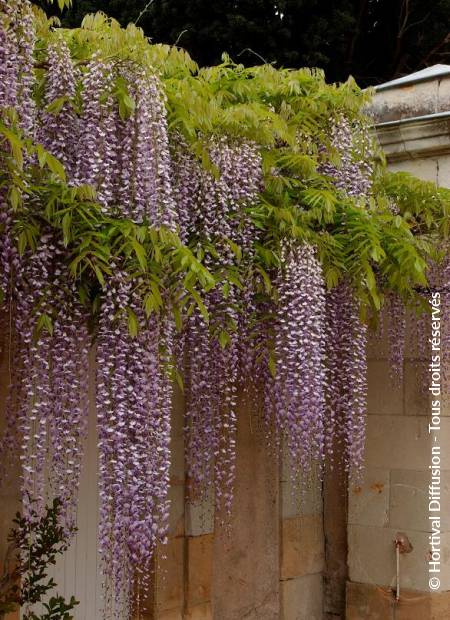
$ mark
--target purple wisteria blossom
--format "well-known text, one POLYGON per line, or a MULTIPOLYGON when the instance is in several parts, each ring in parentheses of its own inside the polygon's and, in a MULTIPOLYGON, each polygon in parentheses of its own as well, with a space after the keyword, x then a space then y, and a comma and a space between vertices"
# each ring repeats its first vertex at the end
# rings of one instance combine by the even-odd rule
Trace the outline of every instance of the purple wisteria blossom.
POLYGON ((48 44, 48 68, 46 76, 45 90, 44 94, 45 106, 39 125, 37 140, 62 163, 69 179, 73 178, 76 170, 79 135, 79 120, 73 106, 73 101, 76 91, 76 74, 68 46, 62 37, 59 36, 48 44))
POLYGON ((290 458, 294 479, 310 468, 313 460, 322 460, 324 451, 325 377, 325 286, 320 263, 315 255, 314 249, 309 245, 305 244, 297 246, 284 246, 282 257, 282 271, 278 285, 279 297, 275 342, 275 352, 277 360, 275 415, 277 427, 284 435, 290 458))
MULTIPOLYGON (((186 363, 186 459, 193 497, 201 499, 206 496, 210 483, 214 483, 217 511, 231 512, 236 454, 236 412, 239 384, 252 380, 249 376, 242 376, 244 341, 250 346, 246 318, 252 315, 252 282, 250 277, 244 284, 244 294, 234 285, 229 283, 225 289, 219 286, 206 295, 205 306, 209 316, 209 323, 197 308, 188 320, 184 336, 185 350, 183 358, 186 363)), ((205 257, 205 264, 212 272, 220 275, 235 266, 238 252, 251 256, 256 231, 246 210, 253 204, 261 187, 261 159, 256 147, 249 143, 219 139, 209 141, 207 146, 212 164, 219 172, 216 176, 203 168, 180 140, 174 151, 173 158, 174 164, 173 181, 181 236, 185 240, 194 234, 213 245, 215 251, 205 257)), ((243 364, 249 366, 248 360, 243 364)))
POLYGON ((365 435, 367 388, 367 361, 366 357, 367 327, 359 318, 359 305, 350 287, 346 283, 342 283, 327 293, 327 374, 326 383, 327 405, 327 414, 325 428, 327 450, 330 454, 337 448, 337 460, 343 461, 348 470, 358 473, 362 467, 365 435))

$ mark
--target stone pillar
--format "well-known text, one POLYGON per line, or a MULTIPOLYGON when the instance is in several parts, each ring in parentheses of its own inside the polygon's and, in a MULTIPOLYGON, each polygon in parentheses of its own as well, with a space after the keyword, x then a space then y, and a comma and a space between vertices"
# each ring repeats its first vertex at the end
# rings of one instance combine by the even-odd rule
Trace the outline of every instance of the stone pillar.
POLYGON ((228 528, 220 524, 222 515, 217 515, 213 549, 213 620, 279 620, 279 555, 278 456, 267 451, 264 439, 258 429, 258 420, 251 406, 241 403, 238 412, 238 425, 236 479, 232 518, 228 528))
POLYGON ((304 482, 304 489, 293 489, 288 461, 285 455, 281 469, 280 492, 281 533, 280 550, 281 554, 280 575, 281 608, 279 618, 283 620, 323 620, 323 580, 324 558, 324 539, 322 485, 316 471, 312 472, 304 482))
MULTIPOLYGON (((347 586, 347 620, 361 620, 368 618, 383 620, 446 620, 450 615, 450 411, 444 408, 440 434, 442 479, 441 568, 439 593, 432 593, 429 588, 428 562, 431 549, 429 537, 431 529, 428 508, 432 439, 428 431, 431 412, 430 398, 422 386, 430 359, 419 359, 418 352, 409 348, 404 364, 404 377, 400 386, 394 387, 389 377, 387 342, 371 342, 369 349, 368 414, 366 449, 366 471, 362 482, 349 488, 348 537, 349 580, 347 586), (396 560, 394 540, 399 531, 407 535, 413 547, 411 552, 400 557, 400 600, 396 601, 393 593, 396 583, 396 560)), ((450 187, 450 111, 450 67, 440 66, 379 87, 373 105, 379 140, 386 152, 390 169, 408 171, 424 179, 450 187)))
POLYGON ((324 620, 344 620, 345 616, 346 596, 346 584, 348 576, 347 555, 348 551, 347 540, 347 475, 340 463, 333 463, 330 458, 326 464, 323 488, 323 498, 325 550, 324 595, 324 620))

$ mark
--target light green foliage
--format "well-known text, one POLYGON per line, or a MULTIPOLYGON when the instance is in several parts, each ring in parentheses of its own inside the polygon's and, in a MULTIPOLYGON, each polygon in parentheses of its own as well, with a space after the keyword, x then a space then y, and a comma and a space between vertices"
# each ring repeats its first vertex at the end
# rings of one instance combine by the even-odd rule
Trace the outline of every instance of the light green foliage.
MULTIPOLYGON (((93 189, 67 187, 61 164, 41 147, 23 140, 14 123, 13 113, 0 127, 0 135, 9 143, 11 155, 3 175, 9 185, 9 199, 17 214, 17 236, 20 252, 34 248, 43 222, 60 230, 65 245, 70 249, 70 273, 78 280, 81 299, 92 304, 93 316, 98 309, 98 295, 117 255, 123 257, 128 272, 138 288, 147 314, 159 310, 171 299, 179 325, 182 315, 197 305, 208 319, 201 292, 220 284, 225 294, 230 282, 239 286, 250 270, 260 274, 261 294, 277 298, 271 278, 280 263, 280 243, 286 239, 307 240, 317 247, 328 287, 334 287, 343 277, 350 280, 362 303, 362 314, 380 309, 386 290, 396 290, 407 300, 414 300, 416 288, 426 285, 426 265, 430 257, 435 258, 449 232, 450 192, 402 173, 387 173, 382 156, 375 151, 373 193, 363 204, 339 192, 330 179, 319 172, 321 162, 332 161, 339 168, 340 157, 330 142, 331 128, 343 115, 358 127, 367 127, 369 122, 362 111, 371 94, 360 90, 352 79, 338 86, 326 84, 320 70, 278 70, 268 64, 245 69, 225 56, 220 66, 199 69, 185 51, 164 45, 152 45, 136 25, 124 29, 101 13, 86 16, 80 29, 54 31, 51 23, 38 11, 37 78, 36 98, 39 102, 45 81, 45 52, 48 39, 63 35, 81 72, 95 51, 102 58, 117 62, 130 60, 159 75, 165 89, 170 131, 180 133, 210 174, 219 174, 209 160, 207 145, 209 136, 225 136, 253 141, 261 148, 265 189, 249 213, 262 235, 256 247, 255 258, 250 266, 238 247, 231 248, 236 256, 235 265, 226 273, 210 274, 201 263, 206 253, 214 253, 214 247, 199 239, 188 248, 182 245, 175 233, 105 216, 96 203, 93 189), (37 154, 38 167, 25 179, 23 150, 37 154), (38 194, 41 209, 21 208, 23 192, 38 194)), ((116 80, 114 94, 123 119, 135 108, 124 79, 116 80)), ((136 316, 127 315, 131 333, 137 332, 136 316)), ((65 101, 54 101, 47 110, 56 114, 65 101)), ((228 334, 218 334, 221 345, 226 346, 228 334)), ((78 95, 72 103, 76 111, 81 106, 78 95)))

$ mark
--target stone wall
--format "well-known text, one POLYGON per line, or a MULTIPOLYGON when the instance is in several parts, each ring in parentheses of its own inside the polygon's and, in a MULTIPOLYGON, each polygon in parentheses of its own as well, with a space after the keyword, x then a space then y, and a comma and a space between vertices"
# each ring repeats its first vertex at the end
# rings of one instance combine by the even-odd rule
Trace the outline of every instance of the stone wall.
POLYGON ((212 502, 199 506, 186 501, 182 455, 183 450, 181 429, 182 401, 178 398, 173 444, 175 459, 172 474, 171 535, 169 545, 160 551, 152 613, 147 617, 162 620, 180 620, 186 618, 200 620, 310 620, 322 620, 324 547, 321 486, 317 476, 312 476, 304 496, 293 490, 286 461, 280 464, 277 456, 267 451, 259 422, 249 407, 241 406, 238 417, 237 472, 234 505, 231 521, 225 527, 220 516, 213 514, 212 502))
MULTIPOLYGON (((404 380, 396 387, 390 379, 387 345, 385 340, 381 343, 372 343, 369 360, 369 384, 365 474, 363 480, 349 489, 348 537, 349 541, 349 578, 352 583, 348 587, 347 620, 360 620, 373 617, 387 620, 392 617, 384 610, 408 607, 407 615, 396 614, 396 618, 419 619, 424 604, 428 604, 428 559, 429 553, 428 486, 430 481, 429 466, 431 455, 431 443, 428 429, 430 406, 428 394, 422 388, 428 360, 418 358, 416 352, 410 349, 404 363, 404 380), (392 591, 396 584, 396 560, 394 540, 398 531, 407 535, 413 547, 413 552, 401 556, 400 568, 402 595, 400 606, 395 603, 392 591)), ((441 579, 441 590, 450 590, 450 523, 450 453, 445 453, 445 446, 450 444, 450 410, 443 412, 441 437, 443 449, 442 505, 444 509, 442 544, 443 560, 441 579)))
MULTIPOLYGON (((428 496, 432 444, 428 428, 431 411, 430 397, 424 384, 427 380, 428 359, 421 359, 411 344, 412 338, 409 332, 403 382, 396 386, 390 381, 387 341, 372 341, 369 352, 368 413, 366 448, 366 470, 362 483, 349 487, 348 512, 348 553, 349 581, 347 585, 347 620, 416 620, 446 620, 450 615, 450 450, 450 410, 447 399, 443 410, 440 435, 442 478, 441 586, 438 594, 429 591, 428 561, 430 556, 428 496), (413 547, 413 551, 400 557, 401 600, 396 601, 393 593, 396 583, 396 560, 394 540, 399 531, 407 535, 413 547)), ((413 74, 405 83, 388 85, 376 93, 373 109, 378 125, 378 138, 387 155, 390 170, 405 171, 450 188, 450 152, 449 67, 443 67, 436 78, 417 82, 413 74)))

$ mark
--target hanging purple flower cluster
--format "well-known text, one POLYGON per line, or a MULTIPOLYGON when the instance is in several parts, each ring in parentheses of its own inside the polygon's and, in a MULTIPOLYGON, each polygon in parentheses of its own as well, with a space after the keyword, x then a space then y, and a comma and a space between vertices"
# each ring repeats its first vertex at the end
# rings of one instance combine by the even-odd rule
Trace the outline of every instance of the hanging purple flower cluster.
POLYGON ((22 467, 22 488, 24 511, 26 517, 32 500, 34 509, 39 514, 50 497, 60 497, 64 508, 64 523, 70 530, 75 524, 77 492, 81 468, 82 446, 86 431, 87 405, 86 401, 88 336, 86 326, 86 317, 77 299, 77 292, 72 282, 61 268, 64 248, 53 239, 51 234, 43 234, 36 252, 22 261, 14 276, 14 287, 11 293, 12 315, 14 319, 14 398, 10 399, 7 414, 7 442, 11 448, 19 444, 22 467))
MULTIPOLYGON (((359 306, 348 283, 341 282, 338 286, 327 293, 327 337, 327 364, 326 391, 327 409, 325 433, 326 450, 330 455, 338 451, 337 460, 343 460, 347 470, 357 472, 361 470, 364 450, 366 404, 367 360, 366 346, 368 328, 361 321, 359 315, 359 306)), ((333 123, 331 139, 331 143, 336 149, 340 158, 338 167, 330 162, 321 164, 321 172, 329 176, 337 188, 350 197, 362 202, 362 208, 371 190, 373 169, 371 163, 372 145, 368 129, 359 125, 353 126, 349 119, 341 117, 337 123, 333 123)))
POLYGON ((322 173, 328 175, 333 181, 336 187, 348 195, 355 198, 365 198, 370 192, 373 169, 371 164, 372 154, 371 139, 367 128, 352 126, 351 120, 341 117, 337 123, 333 123, 331 133, 331 144, 337 150, 340 160, 338 167, 330 162, 323 163, 320 168, 322 173))
MULTIPOLYGON (((35 35, 31 6, 26 0, 15 0, 11 2, 0 0, 0 113, 10 109, 14 109, 17 114, 20 127, 31 138, 33 134, 35 115, 35 106, 32 96, 32 86, 34 81, 33 70, 33 54, 35 35)), ((11 268, 17 258, 11 236, 11 210, 7 198, 7 189, 4 185, 0 190, 0 225, 3 230, 0 240, 0 264, 1 268, 0 289, 5 300, 7 299, 11 268)), ((3 156, 0 152, 0 165, 3 156)), ((10 121, 5 117, 6 122, 10 121)))
POLYGON ((138 576, 141 584, 148 578, 151 558, 158 542, 166 540, 169 506, 167 495, 169 480, 170 453, 169 448, 172 387, 168 372, 172 349, 172 324, 170 320, 152 316, 149 320, 144 317, 140 302, 132 292, 133 283, 117 268, 114 278, 109 281, 102 307, 97 342, 97 392, 96 396, 99 444, 99 471, 100 513, 99 542, 106 588, 105 611, 113 609, 116 618, 126 618, 132 604, 131 597, 135 577, 138 576), (134 311, 142 326, 137 336, 132 339, 128 332, 127 312, 134 311))
MULTIPOLYGON (((19 453, 22 466, 22 486, 24 514, 28 516, 31 502, 38 514, 50 497, 59 496, 64 506, 63 524, 72 530, 76 513, 76 499, 81 466, 82 447, 86 426, 86 360, 88 343, 85 314, 79 302, 74 283, 62 269, 65 248, 50 230, 43 231, 36 251, 20 257, 15 249, 11 226, 14 216, 4 197, 2 201, 2 218, 5 225, 2 237, 2 270, 4 278, 4 290, 13 328, 10 337, 14 359, 13 379, 7 405, 7 425, 4 446, 12 456, 19 453)), ((4 52, 8 57, 4 67, 9 81, 2 95, 2 102, 15 107, 20 125, 29 137, 39 132, 32 94, 34 81, 33 66, 34 32, 30 4, 16 1, 3 8, 2 18, 9 22, 0 31, 5 44, 4 52)), ((64 133, 67 115, 62 113, 54 118, 46 138, 46 146, 65 162, 73 136, 64 133), (61 138, 65 134, 66 142, 61 145, 61 138)), ((56 52, 49 55, 49 76, 46 92, 47 102, 67 87, 69 96, 73 95, 74 81, 70 79, 70 59, 64 58, 69 77, 64 84, 57 87, 55 83, 61 75, 61 59, 56 52)), ((30 206, 35 198, 23 196, 30 206)))
POLYGON ((283 247, 282 270, 278 287, 279 293, 279 306, 275 336, 275 350, 277 361, 277 372, 275 380, 276 392, 274 403, 277 427, 285 437, 294 476, 310 469, 313 460, 322 461, 324 450, 325 378, 325 287, 321 266, 312 247, 306 244, 297 247, 283 247))
POLYGON ((2 82, 0 86, 0 108, 12 106, 17 110, 22 128, 29 137, 33 135, 35 124, 36 107, 32 95, 34 80, 33 70, 34 64, 33 58, 35 39, 35 31, 32 11, 30 3, 26 0, 0 0, 0 54, 2 77, 2 82))
MULTIPOLYGON (((236 411, 242 343, 245 336, 242 315, 238 312, 245 297, 248 302, 245 313, 248 317, 252 311, 251 300, 251 281, 246 281, 244 294, 234 285, 218 286, 206 296, 205 306, 209 316, 209 325, 199 310, 194 310, 184 333, 186 370, 186 461, 194 497, 201 499, 206 495, 210 482, 214 481, 217 510, 231 511, 235 464, 236 434, 236 411)), ((214 252, 206 256, 205 265, 220 278, 220 274, 233 269, 240 252, 250 252, 256 234, 246 210, 253 204, 261 187, 261 162, 257 149, 250 143, 230 142, 223 139, 209 142, 208 147, 211 161, 218 171, 217 177, 203 169, 180 141, 174 153, 174 194, 178 207, 181 238, 185 239, 194 234, 214 245, 214 252)))
MULTIPOLYGON (((151 559, 157 543, 166 539, 168 516, 170 412, 172 387, 169 378, 173 345, 172 320, 167 316, 146 318, 128 275, 118 263, 104 290, 97 342, 97 411, 99 446, 100 521, 99 540, 105 584, 105 613, 122 619, 129 613, 135 578, 143 585, 148 577, 151 559), (128 315, 131 311, 139 326, 139 333, 134 337, 129 334, 128 315)), ((80 121, 80 137, 75 182, 93 184, 105 212, 142 223, 175 229, 176 219, 171 183, 171 168, 164 97, 157 79, 131 63, 116 68, 94 56, 83 77, 83 110, 80 121), (121 114, 118 99, 122 94, 134 102, 127 114, 121 114)))
POLYGON ((331 454, 338 448, 338 460, 343 459, 347 469, 357 472, 362 468, 365 435, 367 384, 367 362, 366 357, 367 327, 359 318, 359 306, 350 287, 343 282, 327 293, 327 326, 328 332, 326 336, 327 350, 327 375, 326 379, 327 411, 325 432, 327 451, 331 454))
POLYGON ((147 222, 155 226, 163 225, 175 230, 175 206, 172 194, 170 171, 171 167, 164 96, 157 78, 131 63, 118 69, 94 55, 83 78, 83 110, 80 121, 80 139, 77 149, 78 158, 75 179, 77 183, 91 184, 97 191, 97 197, 106 212, 129 218, 136 222, 147 222), (121 116, 117 99, 121 94, 134 103, 128 113, 121 116))
POLYGON ((388 316, 389 326, 388 330, 389 348, 389 354, 391 378, 395 384, 399 385, 403 381, 404 367, 405 344, 406 338, 406 308, 404 302, 398 294, 392 293, 388 296, 386 308, 388 316))
POLYGON ((76 92, 76 75, 68 46, 62 37, 58 36, 55 40, 48 44, 48 68, 46 76, 44 111, 40 120, 37 140, 63 164, 68 178, 73 179, 77 166, 77 148, 79 137, 79 121, 74 109, 73 104, 76 92))

